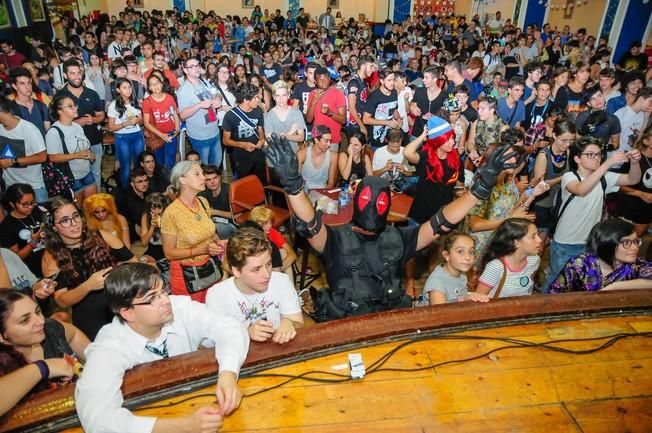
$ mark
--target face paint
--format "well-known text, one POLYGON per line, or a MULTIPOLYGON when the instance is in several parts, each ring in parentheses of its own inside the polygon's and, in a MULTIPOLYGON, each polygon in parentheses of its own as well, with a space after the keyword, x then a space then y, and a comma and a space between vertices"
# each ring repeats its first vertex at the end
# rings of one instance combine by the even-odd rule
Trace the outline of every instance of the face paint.
POLYGON ((381 233, 385 228, 387 224, 387 217, 391 204, 390 188, 388 182, 377 177, 365 177, 358 186, 354 200, 355 205, 352 221, 355 225, 367 231, 375 233, 381 233))

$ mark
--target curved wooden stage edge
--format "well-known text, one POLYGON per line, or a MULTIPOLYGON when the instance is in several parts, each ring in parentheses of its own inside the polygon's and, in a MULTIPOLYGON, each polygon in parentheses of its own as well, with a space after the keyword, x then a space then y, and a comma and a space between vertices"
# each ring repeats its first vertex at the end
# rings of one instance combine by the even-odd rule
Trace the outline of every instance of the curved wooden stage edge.
MULTIPOLYGON (((558 339, 579 337, 559 330, 567 325, 592 320, 608 334, 616 334, 626 329, 632 334, 652 332, 652 290, 598 292, 502 299, 484 304, 460 303, 434 307, 399 310, 320 324, 300 330, 295 340, 285 345, 252 343, 250 352, 241 372, 241 387, 245 393, 277 384, 282 380, 246 379, 249 375, 271 370, 297 375, 311 368, 326 370, 338 360, 346 363, 346 352, 364 352, 365 364, 370 364, 403 341, 433 336, 474 334, 492 338, 491 331, 503 338, 520 338, 525 335, 523 329, 537 325, 547 331, 543 338, 529 334, 530 341, 541 342, 558 339), (328 359, 329 364, 319 363, 317 358, 328 359), (614 325, 604 325, 609 319, 614 325)), ((206 388, 209 393, 214 389, 216 366, 213 350, 201 350, 194 353, 136 367, 126 375, 123 387, 126 407, 134 410, 166 400, 176 401, 206 388)), ((624 393, 631 401, 610 409, 636 420, 635 424, 618 431, 652 432, 652 342, 647 338, 631 338, 626 357, 608 354, 606 368, 613 368, 623 381, 636 383, 637 391, 624 393), (631 377, 622 378, 625 360, 634 373, 631 377)), ((79 425, 74 410, 74 384, 37 394, 15 408, 0 420, 0 431, 43 432, 59 431, 79 425)), ((390 416, 360 428, 354 426, 364 412, 365 399, 356 398, 357 404, 363 407, 348 412, 346 400, 339 400, 339 413, 316 413, 310 416, 351 416, 345 423, 329 429, 311 427, 305 431, 391 431, 535 431, 512 426, 507 429, 510 411, 479 410, 474 416, 460 410, 460 416, 468 418, 470 428, 460 427, 452 417, 448 429, 409 428, 390 416), (506 427, 502 430, 484 422, 491 419, 506 427)), ((400 391, 392 385, 382 385, 370 377, 351 383, 359 394, 369 393, 368 401, 373 405, 385 392, 385 411, 404 412, 426 426, 429 419, 402 404, 420 385, 434 387, 428 393, 436 394, 439 388, 426 378, 407 372, 411 391, 400 391)), ((505 359, 502 354, 488 355, 489 363, 504 359, 524 363, 521 377, 513 377, 524 399, 538 400, 532 396, 549 388, 559 402, 562 391, 547 383, 552 377, 535 377, 540 370, 526 368, 550 361, 538 351, 514 351, 505 359)), ((281 388, 275 392, 244 400, 238 412, 248 410, 247 405, 252 404, 250 414, 265 418, 261 411, 283 409, 283 398, 288 398, 287 404, 300 404, 303 411, 319 397, 320 390, 313 385, 301 391, 299 403, 282 393, 292 393, 281 388)), ((597 416, 596 411, 607 413, 609 402, 593 390, 590 366, 573 365, 574 357, 562 362, 573 367, 579 380, 585 375, 581 398, 589 401, 600 400, 605 404, 584 408, 587 416, 597 416)), ((417 362, 419 348, 406 348, 413 358, 409 365, 401 364, 401 368, 429 365, 434 362, 467 357, 469 353, 457 352, 458 344, 438 347, 417 362)), ((550 417, 553 426, 556 411, 563 411, 570 425, 541 431, 584 432, 576 418, 581 408, 573 412, 562 404, 532 408, 543 418, 550 417)), ((465 379, 450 390, 442 390, 442 399, 455 399, 452 395, 458 392, 468 397, 484 389, 465 379)), ((304 431, 296 425, 291 428, 280 426, 234 428, 226 431, 304 431)), ((470 342, 475 347, 494 348, 496 341, 487 339, 487 343, 470 342)), ((612 399, 620 399, 614 384, 598 383, 599 387, 611 387, 612 399)), ((474 373, 473 380, 488 380, 487 375, 474 373)), ((183 413, 191 413, 193 404, 183 405, 183 413)), ((573 377, 560 378, 572 388, 573 377)), ((459 364, 457 372, 471 368, 468 364, 459 364)), ((194 403, 208 404, 212 399, 205 398, 194 403)), ((426 411, 431 417, 436 409, 429 406, 426 411)), ((589 347, 605 343, 596 339, 589 347)), ((530 415, 527 411, 519 415, 526 420, 530 415)), ((592 322, 586 322, 585 329, 593 329, 592 322)), ((340 372, 329 370, 334 373, 348 374, 348 368, 340 372)), ((589 431, 616 431, 597 428, 589 431)), ((583 337, 598 335, 584 332, 583 337)), ((582 349, 586 349, 588 342, 583 342, 582 349)))

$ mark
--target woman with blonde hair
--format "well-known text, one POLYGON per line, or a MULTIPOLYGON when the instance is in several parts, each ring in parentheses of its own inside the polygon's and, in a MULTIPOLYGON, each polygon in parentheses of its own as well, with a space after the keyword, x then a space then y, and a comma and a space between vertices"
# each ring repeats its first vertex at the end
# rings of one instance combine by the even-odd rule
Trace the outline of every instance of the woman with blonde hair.
POLYGON ((87 220, 88 228, 92 230, 103 230, 122 240, 122 241, 127 248, 131 249, 131 245, 129 231, 129 227, 126 218, 118 213, 115 201, 112 195, 104 193, 97 193, 86 198, 83 203, 83 209, 87 220))
POLYGON ((285 81, 279 80, 272 85, 272 93, 276 106, 264 114, 265 133, 269 135, 275 133, 281 136, 285 136, 296 153, 299 144, 305 140, 305 136, 306 124, 302 113, 298 108, 289 106, 288 102, 290 95, 290 86, 285 81))

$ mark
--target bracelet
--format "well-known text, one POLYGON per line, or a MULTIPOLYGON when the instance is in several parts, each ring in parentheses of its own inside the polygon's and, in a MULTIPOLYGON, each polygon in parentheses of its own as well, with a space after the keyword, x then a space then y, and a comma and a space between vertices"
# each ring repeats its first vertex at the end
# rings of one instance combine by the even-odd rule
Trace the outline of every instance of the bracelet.
POLYGON ((40 372, 41 376, 41 380, 45 380, 49 378, 50 372, 49 368, 47 364, 44 360, 38 360, 32 363, 37 366, 40 372))

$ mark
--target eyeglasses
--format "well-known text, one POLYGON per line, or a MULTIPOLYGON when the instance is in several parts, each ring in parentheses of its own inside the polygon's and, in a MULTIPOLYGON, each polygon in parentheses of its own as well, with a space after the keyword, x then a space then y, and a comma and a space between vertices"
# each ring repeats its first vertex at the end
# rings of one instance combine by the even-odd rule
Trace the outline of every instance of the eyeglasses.
POLYGON ((76 212, 72 216, 68 217, 65 217, 61 219, 57 222, 54 224, 58 224, 65 228, 70 227, 73 225, 73 221, 76 225, 77 224, 81 222, 82 218, 80 214, 76 212))
POLYGON ((198 64, 186 65, 186 69, 200 68, 200 64, 196 63, 198 64))
MULTIPOLYGON (((559 141, 565 144, 567 144, 569 145, 576 141, 575 140, 574 138, 572 139, 559 139, 559 141)), ((591 159, 590 156, 589 159, 591 159)), ((584 155, 586 154, 581 154, 584 155)))
POLYGON ((60 109, 71 108, 78 108, 77 104, 73 104, 69 105, 61 106, 60 109))
POLYGON ((601 158, 601 153, 599 152, 594 152, 596 153, 590 152, 585 152, 580 154, 590 160, 593 159, 597 159, 601 158))
POLYGON ((162 287, 160 291, 156 292, 149 292, 142 302, 134 303, 130 304, 133 306, 159 305, 162 301, 170 295, 171 291, 170 287, 168 283, 164 282, 162 287))
POLYGON ((623 246, 623 248, 627 249, 632 247, 633 245, 637 248, 639 248, 642 244, 642 239, 638 238, 634 238, 636 239, 623 239, 619 241, 619 244, 623 246))
POLYGON ((29 202, 18 202, 17 204, 21 206, 22 207, 32 207, 36 205, 36 203, 35 201, 31 201, 29 202))
POLYGON ((163 207, 162 205, 158 204, 153 204, 152 206, 151 204, 151 209, 162 209, 163 207))

